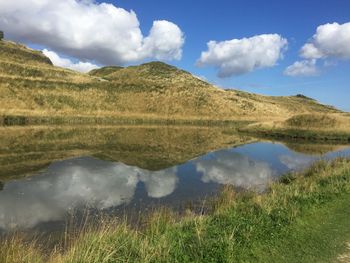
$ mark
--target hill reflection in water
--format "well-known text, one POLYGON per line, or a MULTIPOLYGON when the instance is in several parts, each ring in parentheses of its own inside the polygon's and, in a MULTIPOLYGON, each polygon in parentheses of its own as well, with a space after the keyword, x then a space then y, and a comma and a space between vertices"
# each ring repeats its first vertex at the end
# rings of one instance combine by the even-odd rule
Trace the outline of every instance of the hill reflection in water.
MULTIPOLYGON (((82 211, 90 208, 112 215, 116 212, 115 208, 121 207, 126 210, 136 207, 141 203, 143 207, 154 204, 176 207, 185 202, 200 200, 217 193, 222 185, 232 185, 242 190, 247 189, 257 191, 263 191, 269 183, 287 171, 301 169, 320 158, 332 158, 339 155, 350 155, 350 150, 344 146, 337 146, 334 152, 326 153, 310 154, 309 151, 317 146, 306 146, 308 153, 298 153, 281 144, 262 142, 243 144, 254 140, 223 129, 187 129, 159 130, 155 128, 136 128, 135 129, 97 130, 95 139, 90 132, 82 138, 80 145, 76 131, 59 131, 51 130, 51 139, 48 130, 42 132, 43 138, 36 138, 38 130, 20 133, 17 137, 8 132, 8 139, 14 139, 14 148, 5 148, 7 142, 2 141, 1 165, 5 174, 0 192, 0 229, 5 230, 33 228, 47 223, 64 222, 72 211, 82 211), (26 173, 21 166, 25 162, 27 157, 37 154, 39 163, 49 162, 46 168, 36 171, 32 169, 35 159, 29 160, 30 174, 26 173), (25 141, 21 136, 32 139, 25 141), (10 156, 14 157, 12 163, 10 156)), ((294 148, 303 150, 303 146, 293 143, 294 148)), ((323 145, 322 150, 327 148, 323 145)))

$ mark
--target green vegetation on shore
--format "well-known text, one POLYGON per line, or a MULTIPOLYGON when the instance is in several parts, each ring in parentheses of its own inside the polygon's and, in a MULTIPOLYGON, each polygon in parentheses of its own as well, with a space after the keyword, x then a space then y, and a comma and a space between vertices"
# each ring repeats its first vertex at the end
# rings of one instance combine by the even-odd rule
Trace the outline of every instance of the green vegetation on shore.
POLYGON ((183 216, 177 215, 166 209, 154 213, 145 220, 145 225, 138 229, 130 228, 126 223, 108 220, 97 227, 86 228, 78 234, 66 239, 65 244, 49 252, 35 243, 26 243, 18 237, 10 238, 5 242, 0 252, 0 262, 50 262, 55 263, 72 262, 333 262, 346 251, 346 245, 350 239, 350 224, 348 220, 350 213, 350 159, 338 159, 328 163, 324 161, 318 162, 304 172, 286 175, 279 183, 273 183, 265 194, 238 193, 228 187, 211 203, 209 215, 198 215, 189 211, 183 216))
POLYGON ((292 139, 312 141, 326 141, 343 142, 347 143, 350 142, 350 119, 348 115, 339 113, 337 114, 307 114, 297 115, 282 121, 274 121, 249 124, 239 129, 241 132, 260 137, 279 139, 292 139))

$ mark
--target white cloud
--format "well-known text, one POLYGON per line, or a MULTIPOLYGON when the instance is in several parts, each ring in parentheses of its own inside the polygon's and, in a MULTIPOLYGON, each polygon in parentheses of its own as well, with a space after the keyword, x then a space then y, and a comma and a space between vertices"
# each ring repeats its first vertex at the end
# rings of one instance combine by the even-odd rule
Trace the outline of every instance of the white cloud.
POLYGON ((155 21, 150 32, 149 36, 144 39, 143 49, 142 49, 144 53, 143 56, 148 57, 150 56, 161 60, 165 60, 169 58, 177 59, 177 60, 181 59, 182 53, 182 49, 180 48, 184 43, 184 38, 182 33, 178 26, 168 21, 163 20, 161 21, 155 21))
POLYGON ((200 66, 213 66, 218 68, 218 77, 228 77, 236 75, 240 75, 254 70, 260 68, 273 67, 277 62, 283 56, 283 52, 287 46, 288 43, 286 39, 277 34, 263 34, 261 35, 257 35, 249 38, 235 39, 220 42, 212 41, 208 42, 208 50, 201 53, 201 56, 197 64, 200 66))
POLYGON ((326 67, 336 65, 336 59, 350 59, 350 22, 342 24, 334 23, 329 23, 318 26, 316 32, 307 44, 305 44, 300 50, 300 56, 306 60, 296 62, 292 65, 288 66, 284 72, 285 75, 294 76, 315 76, 319 73, 316 67, 317 60, 322 59, 328 59, 322 64, 326 67))
POLYGON ((138 19, 135 13, 107 3, 98 3, 92 0, 62 0, 58 1, 46 0, 18 0, 14 1, 0 1, 0 26, 11 39, 39 44, 57 52, 86 61, 90 60, 102 64, 122 64, 140 61, 149 58, 153 58, 165 60, 180 59, 184 42, 183 33, 178 26, 173 23, 163 20, 154 22, 148 36, 143 36, 138 19))
POLYGON ((301 48, 300 53, 301 56, 307 59, 315 59, 331 57, 331 58, 350 59, 350 22, 342 24, 334 23, 331 24, 329 23, 321 25, 317 28, 316 33, 312 38, 309 43, 307 43, 301 48))
POLYGON ((69 59, 65 58, 61 58, 57 53, 44 49, 43 52, 51 61, 55 66, 57 66, 67 68, 81 72, 88 72, 94 69, 98 68, 100 67, 96 65, 89 62, 80 62, 75 63, 69 59))
POLYGON ((316 66, 316 60, 314 59, 310 60, 307 60, 297 61, 293 64, 287 67, 284 72, 284 75, 291 76, 316 76, 319 74, 318 70, 316 66))
POLYGON ((301 49, 300 51, 300 55, 304 58, 311 59, 318 59, 323 57, 324 56, 321 51, 317 49, 314 45, 310 43, 306 43, 301 49))

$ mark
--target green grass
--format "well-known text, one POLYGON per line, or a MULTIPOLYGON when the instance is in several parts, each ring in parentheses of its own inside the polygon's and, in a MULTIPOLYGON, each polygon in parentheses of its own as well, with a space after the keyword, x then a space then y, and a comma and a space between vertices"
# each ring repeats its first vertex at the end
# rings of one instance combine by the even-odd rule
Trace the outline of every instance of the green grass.
POLYGON ((350 225, 349 221, 350 215, 350 195, 343 195, 333 202, 325 204, 320 208, 313 208, 308 211, 291 226, 286 228, 283 232, 283 236, 277 240, 271 245, 264 250, 260 250, 261 256, 261 261, 280 262, 331 262, 346 250, 346 244, 350 239, 350 225))
MULTIPOLYGON (((106 220, 97 227, 85 228, 79 235, 72 235, 61 249, 57 249, 36 261, 40 250, 28 249, 29 257, 34 259, 21 262, 182 262, 334 262, 346 249, 345 245, 350 239, 350 223, 348 219, 350 214, 350 159, 338 159, 329 163, 322 161, 315 164, 304 172, 286 175, 281 182, 272 184, 268 192, 261 195, 250 193, 237 193, 231 188, 226 188, 210 205, 211 209, 208 215, 197 215, 190 211, 181 217, 165 208, 147 217, 142 228, 130 228, 126 223, 106 220)), ((0 259, 4 259, 8 252, 6 248, 0 251, 0 259)))

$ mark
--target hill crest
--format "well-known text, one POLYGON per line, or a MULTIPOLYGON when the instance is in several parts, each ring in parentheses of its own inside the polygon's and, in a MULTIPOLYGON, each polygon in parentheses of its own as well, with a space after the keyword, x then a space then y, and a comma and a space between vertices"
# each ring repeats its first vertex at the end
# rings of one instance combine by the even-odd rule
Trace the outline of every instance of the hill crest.
POLYGON ((137 66, 121 67, 111 66, 93 70, 87 75, 70 70, 53 66, 50 60, 40 52, 29 49, 21 45, 6 41, 0 41, 0 101, 1 105, 0 114, 35 115, 55 116, 59 115, 80 116, 122 116, 128 118, 191 119, 228 120, 239 119, 249 119, 253 120, 287 118, 297 114, 318 113, 333 113, 339 111, 330 106, 323 105, 314 100, 301 95, 282 97, 272 97, 235 90, 224 90, 216 87, 183 70, 161 62, 149 62, 137 66))

